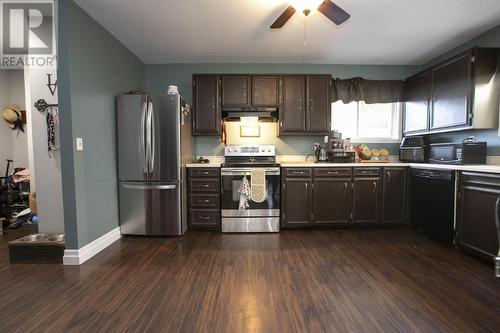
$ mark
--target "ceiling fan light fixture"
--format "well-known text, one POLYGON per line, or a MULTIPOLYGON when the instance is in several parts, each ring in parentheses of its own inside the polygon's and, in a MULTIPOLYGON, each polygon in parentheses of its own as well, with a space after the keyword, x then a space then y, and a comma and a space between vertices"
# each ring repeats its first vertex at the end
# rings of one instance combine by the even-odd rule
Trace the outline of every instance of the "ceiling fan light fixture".
POLYGON ((325 0, 290 0, 289 2, 291 6, 295 8, 298 12, 302 12, 305 16, 309 15, 309 14, 312 10, 316 10, 324 1, 325 0))

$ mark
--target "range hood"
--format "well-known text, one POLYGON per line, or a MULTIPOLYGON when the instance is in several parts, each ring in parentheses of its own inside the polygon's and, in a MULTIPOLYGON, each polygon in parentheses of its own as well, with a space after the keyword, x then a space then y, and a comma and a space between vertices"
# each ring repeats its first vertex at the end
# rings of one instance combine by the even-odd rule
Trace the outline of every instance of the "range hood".
POLYGON ((222 110, 222 117, 224 121, 229 122, 239 122, 242 117, 257 117, 260 122, 277 122, 279 114, 278 108, 262 107, 256 107, 252 108, 244 108, 226 109, 228 108, 222 110))

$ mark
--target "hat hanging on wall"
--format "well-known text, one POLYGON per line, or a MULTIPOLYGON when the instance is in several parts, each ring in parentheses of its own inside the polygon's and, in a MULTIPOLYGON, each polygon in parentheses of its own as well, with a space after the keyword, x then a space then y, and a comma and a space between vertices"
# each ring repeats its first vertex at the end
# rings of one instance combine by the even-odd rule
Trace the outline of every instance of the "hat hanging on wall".
POLYGON ((18 106, 14 104, 9 104, 2 112, 2 116, 6 122, 7 126, 13 130, 17 129, 23 132, 24 132, 23 122, 23 118, 22 113, 18 106))

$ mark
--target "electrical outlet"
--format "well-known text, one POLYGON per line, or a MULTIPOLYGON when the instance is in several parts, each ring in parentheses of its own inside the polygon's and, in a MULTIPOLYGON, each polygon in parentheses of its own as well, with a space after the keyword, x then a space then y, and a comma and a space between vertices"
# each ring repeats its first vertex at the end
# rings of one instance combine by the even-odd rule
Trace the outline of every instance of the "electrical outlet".
POLYGON ((83 151, 83 138, 76 138, 76 150, 79 151, 83 151))

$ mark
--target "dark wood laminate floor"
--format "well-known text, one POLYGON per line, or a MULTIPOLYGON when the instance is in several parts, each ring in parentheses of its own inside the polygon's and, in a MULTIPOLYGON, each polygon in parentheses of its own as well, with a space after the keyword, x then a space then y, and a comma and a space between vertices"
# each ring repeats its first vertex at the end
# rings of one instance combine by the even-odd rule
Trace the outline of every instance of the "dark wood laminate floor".
POLYGON ((450 248, 443 247, 406 228, 383 230, 341 230, 287 231, 276 234, 233 235, 203 232, 190 232, 181 238, 124 238, 80 267, 65 267, 61 265, 8 265, 5 237, 0 236, 0 332, 132 331, 145 332, 375 332, 476 332, 498 331, 500 327, 500 280, 494 278, 492 267, 450 248))

